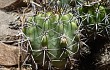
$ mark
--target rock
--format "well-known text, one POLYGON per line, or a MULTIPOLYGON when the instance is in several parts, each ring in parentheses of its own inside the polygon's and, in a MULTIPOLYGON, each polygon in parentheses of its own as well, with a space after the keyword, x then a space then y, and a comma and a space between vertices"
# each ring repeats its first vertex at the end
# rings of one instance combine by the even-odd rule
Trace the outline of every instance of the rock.
MULTIPOLYGON (((20 48, 16 46, 8 45, 1 42, 0 43, 0 65, 7 66, 11 66, 19 64, 18 63, 19 50, 20 48)), ((27 53, 23 50, 21 50, 21 55, 22 53, 21 57, 21 61, 22 63, 25 59, 27 55, 27 53)))
POLYGON ((0 9, 5 11, 9 11, 16 10, 19 8, 23 7, 27 7, 27 3, 24 2, 24 0, 0 0, 0 9))
MULTIPOLYGON (((9 14, 5 12, 0 10, 0 40, 6 40, 4 39, 8 36, 13 36, 18 34, 18 30, 10 29, 9 26, 10 22, 11 22, 15 21, 17 16, 15 16, 12 14, 11 13, 9 14)), ((17 23, 16 22, 16 24, 17 24, 17 23)))
MULTIPOLYGON (((10 68, 0 68, 0 70, 19 70, 19 68, 12 67, 10 68)), ((21 68, 21 70, 32 70, 32 69, 28 67, 29 68, 21 68)))
POLYGON ((19 1, 23 1, 21 0, 0 0, 0 8, 4 8, 13 4, 17 4, 21 2, 19 1))

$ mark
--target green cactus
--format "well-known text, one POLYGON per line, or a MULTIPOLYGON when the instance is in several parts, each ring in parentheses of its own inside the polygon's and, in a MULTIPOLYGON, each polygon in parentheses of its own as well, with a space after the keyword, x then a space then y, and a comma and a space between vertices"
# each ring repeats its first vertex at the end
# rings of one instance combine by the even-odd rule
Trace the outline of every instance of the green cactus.
POLYGON ((79 42, 79 39, 75 39, 73 38, 78 37, 76 32, 77 32, 78 27, 77 25, 77 21, 73 15, 72 13, 68 13, 63 15, 50 12, 46 12, 48 13, 38 13, 36 16, 32 17, 29 18, 29 22, 31 23, 28 27, 24 27, 23 31, 30 39, 31 44, 33 49, 33 55, 36 62, 37 63, 42 66, 46 66, 48 61, 49 62, 50 62, 53 67, 63 70, 64 69, 67 62, 67 58, 68 59, 70 55, 72 55, 77 52, 77 51, 79 48, 79 46, 75 43, 79 42), (63 62, 62 64, 60 63, 63 62), (74 45, 75 44, 77 45, 74 45))
POLYGON ((94 3, 96 4, 89 5, 85 5, 81 7, 77 8, 78 11, 80 15, 82 24, 81 27, 82 30, 83 28, 84 32, 82 31, 85 36, 89 38, 91 37, 92 39, 94 36, 94 40, 96 36, 100 35, 101 36, 107 36, 105 35, 104 34, 103 32, 106 32, 104 33, 109 32, 104 30, 106 30, 105 26, 106 27, 108 27, 109 23, 106 23, 106 21, 109 22, 105 19, 108 14, 108 12, 105 6, 99 3, 94 3))

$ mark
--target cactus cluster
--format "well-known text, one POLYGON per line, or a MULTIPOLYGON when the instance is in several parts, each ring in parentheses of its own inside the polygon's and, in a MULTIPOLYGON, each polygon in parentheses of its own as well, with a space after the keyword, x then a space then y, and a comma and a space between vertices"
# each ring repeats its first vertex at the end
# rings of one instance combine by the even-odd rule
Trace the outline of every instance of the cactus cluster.
MULTIPOLYGON (((106 8, 106 6, 100 3, 94 3, 94 2, 88 5, 74 5, 74 12, 69 12, 68 10, 64 11, 64 8, 59 8, 59 11, 55 12, 51 11, 49 11, 41 12, 43 11, 37 12, 37 14, 31 17, 29 17, 27 25, 29 26, 23 28, 24 35, 25 33, 30 39, 30 40, 32 47, 32 54, 35 60, 35 61, 38 65, 39 66, 43 67, 43 69, 56 69, 63 70, 67 68, 68 68, 68 64, 70 68, 68 69, 71 69, 71 66, 75 65, 70 62, 75 59, 71 56, 74 56, 74 54, 78 53, 78 52, 82 46, 85 46, 89 48, 89 46, 85 43, 89 40, 94 39, 94 41, 97 37, 98 36, 109 38, 110 33, 109 32, 110 28, 108 27, 110 26, 109 21, 109 9, 106 8)), ((63 7, 65 4, 66 3, 63 3, 63 7)), ((79 4, 76 0, 76 4, 78 3, 79 4)), ((64 1, 62 0, 61 0, 62 2, 64 1)))

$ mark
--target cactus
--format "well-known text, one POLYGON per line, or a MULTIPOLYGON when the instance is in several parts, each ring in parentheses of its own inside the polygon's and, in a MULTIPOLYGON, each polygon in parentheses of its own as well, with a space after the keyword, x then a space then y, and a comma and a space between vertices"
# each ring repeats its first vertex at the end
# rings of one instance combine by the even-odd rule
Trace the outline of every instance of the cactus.
POLYGON ((30 24, 29 22, 28 26, 23 28, 23 32, 30 38, 30 40, 33 50, 33 55, 36 62, 37 63, 41 66, 45 67, 43 68, 49 67, 48 64, 50 63, 52 67, 63 70, 66 68, 67 61, 69 58, 69 57, 74 55, 79 50, 79 46, 77 44, 79 41, 79 39, 75 37, 79 37, 77 36, 77 32, 78 28, 77 21, 72 13, 62 14, 57 14, 52 12, 48 12, 44 13, 40 12, 35 15, 37 16, 30 17, 29 20, 30 24), (62 65, 61 63, 62 61, 62 65))
MULTIPOLYGON (((110 30, 109 26, 110 24, 109 22, 110 20, 108 16, 109 16, 109 12, 110 8, 109 8, 105 5, 102 3, 96 2, 86 5, 84 5, 77 7, 77 11, 78 19, 80 27, 79 29, 80 29, 82 35, 81 40, 82 38, 83 42, 87 44, 90 49, 89 51, 92 53, 88 53, 84 55, 88 55, 84 57, 84 63, 82 59, 81 63, 82 62, 81 70, 83 70, 84 67, 84 70, 87 69, 94 67, 93 69, 97 69, 102 68, 104 67, 100 65, 104 65, 105 68, 103 69, 106 69, 106 66, 108 68, 106 64, 97 65, 100 61, 100 59, 101 59, 99 54, 102 53, 104 52, 102 51, 99 50, 106 49, 102 46, 110 40, 109 38, 110 34, 110 30), (99 58, 97 57, 98 55, 99 57, 99 58), (93 61, 93 64, 90 64, 92 63, 93 61), (98 47, 101 46, 103 47, 98 47), (91 60, 92 57, 92 62, 91 60), (90 60, 90 63, 88 63, 89 62, 90 60), (100 51, 100 53, 98 52, 100 51), (84 64, 86 65, 83 65, 84 64)), ((86 50, 87 49, 83 50, 86 51, 86 50)), ((81 49, 83 49, 82 47, 81 49)))
POLYGON ((96 36, 100 36, 107 37, 108 34, 107 34, 109 31, 107 27, 109 26, 109 22, 108 24, 109 20, 106 19, 108 19, 107 15, 109 14, 108 11, 109 10, 105 8, 107 7, 102 4, 98 3, 93 3, 95 4, 88 5, 84 5, 81 7, 77 8, 77 10, 79 13, 81 20, 80 21, 82 25, 81 26, 82 31, 83 29, 82 34, 85 35, 86 39, 91 38, 97 39, 96 38, 96 36))

